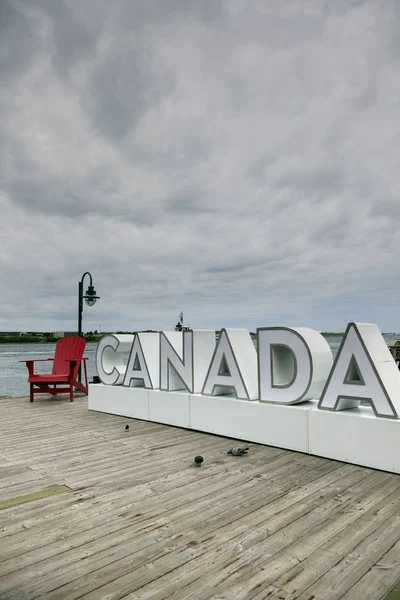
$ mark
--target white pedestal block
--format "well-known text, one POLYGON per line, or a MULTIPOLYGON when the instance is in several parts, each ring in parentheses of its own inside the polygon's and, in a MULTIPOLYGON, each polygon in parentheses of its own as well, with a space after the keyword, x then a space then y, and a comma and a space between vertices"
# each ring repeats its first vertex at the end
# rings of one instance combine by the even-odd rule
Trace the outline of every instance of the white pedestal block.
POLYGON ((308 412, 316 403, 308 402, 294 406, 286 406, 269 404, 252 401, 239 400, 233 397, 219 396, 210 397, 199 395, 190 395, 190 427, 194 429, 229 437, 308 453, 308 412))
POLYGON ((189 393, 176 391, 172 392, 157 390, 149 390, 149 420, 155 422, 167 424, 185 428, 190 428, 189 393))
POLYGON ((134 388, 119 386, 112 386, 100 384, 89 384, 88 405, 89 410, 102 412, 144 420, 149 420, 149 397, 148 399, 149 390, 142 388, 134 388))
POLYGON ((369 407, 360 407, 341 411, 334 412, 315 409, 309 410, 309 453, 315 455, 378 469, 400 473, 400 420, 377 418, 369 407))
POLYGON ((293 450, 400 474, 400 420, 376 417, 368 406, 334 412, 317 409, 316 401, 287 406, 241 400, 226 396, 206 396, 179 391, 171 392, 98 384, 89 386, 89 410, 162 423, 215 434, 231 438, 293 450))

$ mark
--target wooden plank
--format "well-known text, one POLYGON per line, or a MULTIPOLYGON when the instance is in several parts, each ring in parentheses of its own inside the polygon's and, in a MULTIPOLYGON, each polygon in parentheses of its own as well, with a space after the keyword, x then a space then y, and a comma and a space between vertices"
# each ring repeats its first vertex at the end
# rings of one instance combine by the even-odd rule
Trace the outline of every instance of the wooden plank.
POLYGON ((310 600, 312 593, 322 596, 336 582, 335 598, 379 599, 394 585, 400 535, 399 510, 400 489, 398 476, 287 451, 252 444, 250 454, 243 460, 226 456, 226 449, 238 441, 172 427, 87 411, 87 402, 36 401, 33 405, 19 399, 1 401, 4 415, 0 430, 5 455, 0 470, 0 491, 54 480, 73 487, 67 498, 51 497, 0 511, 0 596, 1 600, 65 599, 129 598, 133 600, 191 599, 286 600, 310 600), (205 456, 204 468, 192 468, 193 456, 199 452, 205 456), (390 576, 378 575, 386 570, 390 576))
MULTIPOLYGON (((164 570, 171 571, 171 567, 178 568, 183 565, 187 573, 191 573, 195 568, 194 564, 188 569, 186 563, 212 553, 214 565, 220 562, 221 527, 225 525, 226 541, 232 539, 231 526, 245 515, 253 512, 254 506, 252 501, 247 501, 245 497, 240 505, 237 497, 230 495, 231 505, 219 507, 220 512, 213 518, 203 505, 202 512, 202 529, 200 533, 204 538, 203 544, 198 543, 193 546, 193 522, 198 520, 198 511, 189 513, 185 520, 180 512, 174 514, 174 521, 177 525, 177 529, 173 529, 175 537, 171 545, 165 551, 165 545, 155 544, 153 548, 144 546, 132 556, 132 548, 126 547, 130 554, 119 560, 114 560, 112 567, 107 564, 103 567, 90 572, 89 584, 86 580, 87 575, 82 575, 81 579, 76 581, 73 586, 67 585, 51 593, 56 600, 66 594, 69 598, 75 598, 78 589, 94 599, 100 586, 105 588, 101 592, 109 593, 116 582, 104 583, 112 577, 118 580, 118 586, 123 589, 124 593, 128 593, 149 582, 148 562, 151 561, 154 569, 151 579, 157 579, 164 588, 161 578, 164 570), (138 566, 135 570, 131 569, 133 563, 138 566)), ((240 532, 245 536, 260 535, 262 539, 268 534, 261 530, 257 532, 246 525, 244 530, 248 533, 240 532)), ((230 556, 236 555, 238 542, 235 538, 229 542, 230 556)), ((135 536, 135 547, 141 547, 141 539, 135 536)), ((352 472, 347 479, 360 477, 360 473, 352 472)), ((268 504, 268 497, 261 498, 261 506, 268 504)), ((160 531, 155 529, 155 540, 160 537, 160 531)), ((351 483, 347 480, 341 484, 345 488, 351 483)), ((99 567, 99 555, 96 555, 96 567, 99 567)), ((149 540, 148 535, 142 540, 147 544, 149 540)), ((335 487, 332 493, 337 493, 335 487)), ((279 503, 276 508, 279 512, 279 503)), ((110 561, 106 554, 106 560, 110 561)))
MULTIPOLYGON (((131 553, 132 549, 129 543, 127 547, 122 549, 125 555, 131 553)), ((124 528, 122 531, 127 537, 128 541, 132 539, 132 534, 124 528)), ((151 526, 155 536, 159 536, 159 531, 157 531, 156 524, 152 523, 151 526)), ((146 527, 144 531, 146 540, 146 544, 150 542, 149 535, 146 527)), ((219 511, 224 510, 223 507, 219 507, 217 506, 215 510, 219 511)), ((180 515, 175 515, 175 518, 179 524, 180 515)), ((235 518, 235 516, 229 516, 228 512, 228 520, 231 520, 235 518)), ((210 501, 211 503, 215 504, 215 498, 211 498, 210 501)), ((139 523, 140 527, 138 528, 143 530, 143 523, 139 523)), ((115 560, 116 555, 115 550, 113 550, 113 557, 115 560)), ((100 558, 97 554, 96 559, 97 564, 100 558)), ((163 523, 169 525, 169 519, 163 523)), ((138 539, 135 535, 135 541, 137 545, 138 539)), ((93 538, 93 533, 90 533, 90 538, 93 538)), ((106 563, 109 559, 106 555, 106 563)), ((168 536, 168 529, 165 534, 168 536)), ((121 544, 121 539, 117 541, 121 544)), ((188 540, 190 541, 191 534, 188 540)), ((23 574, 26 575, 26 570, 23 574)), ((18 560, 20 561, 23 556, 18 560)))
MULTIPOLYGON (((171 596, 175 600, 187 598, 196 591, 201 577, 201 588, 196 597, 201 600, 214 593, 222 594, 235 593, 243 599, 254 589, 259 590, 259 585, 267 586, 273 583, 277 577, 306 558, 313 547, 317 548, 339 531, 358 518, 359 514, 345 509, 349 507, 350 501, 345 489, 340 495, 335 495, 312 511, 286 524, 284 519, 285 513, 272 518, 266 524, 268 535, 253 528, 247 538, 240 540, 239 552, 226 554, 226 564, 221 567, 218 563, 216 570, 213 566, 219 558, 211 555, 210 568, 205 574, 198 571, 198 579, 185 588, 171 596)), ((370 478, 364 478, 359 484, 351 486, 352 500, 357 499, 361 510, 365 511, 384 499, 393 488, 397 489, 398 482, 392 479, 383 487, 378 474, 371 494, 367 494, 368 488, 372 489, 370 478)), ((194 577, 192 571, 189 577, 194 577)))
MULTIPOLYGON (((219 464, 214 464, 210 467, 195 469, 189 468, 182 471, 177 471, 171 472, 163 470, 161 477, 151 483, 150 491, 159 493, 171 489, 173 495, 180 496, 182 492, 177 489, 181 486, 195 486, 200 479, 203 483, 210 478, 218 474, 220 469, 219 464)), ((81 507, 81 512, 87 508, 91 509, 92 505, 98 505, 98 514, 105 512, 110 505, 118 499, 121 505, 132 499, 131 485, 127 485, 127 490, 128 498, 124 497, 125 492, 122 490, 102 491, 102 501, 101 505, 94 495, 90 496, 85 490, 80 490, 79 499, 86 502, 81 507)), ((270 462, 277 457, 282 456, 277 463, 277 468, 281 464, 285 464, 290 461, 290 457, 285 454, 279 453, 275 457, 270 459, 270 462)), ((234 479, 230 479, 227 483, 232 483, 243 475, 241 466, 237 463, 238 467, 232 475, 234 479)), ((19 525, 18 513, 14 510, 14 524, 19 525)), ((24 519, 25 526, 29 526, 25 519, 25 513, 22 512, 20 519, 24 519)), ((246 473, 249 477, 253 476, 253 470, 246 473)), ((46 515, 46 521, 53 516, 51 515, 46 515)), ((134 490, 138 491, 138 485, 136 482, 134 490)), ((261 473, 257 471, 254 475, 261 476, 261 473)), ((2 524, 1 515, 0 516, 0 525, 2 524)), ((43 510, 38 513, 43 515, 43 510)), ((8 531, 9 528, 4 528, 8 531)))
MULTIPOLYGON (((164 507, 168 498, 181 497, 182 493, 179 487, 186 487, 185 492, 190 492, 191 487, 196 488, 199 482, 202 487, 206 484, 210 478, 216 478, 220 473, 220 464, 212 464, 212 466, 199 469, 189 468, 183 470, 167 471, 163 469, 158 478, 152 481, 150 486, 146 484, 138 484, 136 480, 134 486, 136 494, 141 487, 159 495, 167 491, 172 492, 167 496, 159 497, 163 502, 164 507)), ((129 481, 126 486, 126 491, 112 489, 112 491, 102 490, 102 500, 101 505, 95 495, 89 496, 85 489, 80 489, 79 499, 85 500, 81 512, 91 510, 96 504, 98 507, 93 514, 104 514, 107 510, 116 500, 120 500, 119 504, 123 505, 130 500, 132 505, 132 485, 129 481)), ((230 470, 226 484, 232 485, 246 479, 254 477, 262 478, 263 474, 257 465, 243 472, 244 464, 240 465, 234 470, 230 470)), ((277 470, 281 465, 285 466, 291 462, 290 456, 286 454, 277 454, 275 458, 269 461, 275 460, 274 465, 277 470)), ((215 489, 225 486, 218 478, 215 489)), ((21 517, 27 527, 25 512, 21 517)), ((52 518, 52 515, 45 515, 47 520, 52 518)))
POLYGON ((14 506, 23 504, 52 496, 54 495, 71 491, 67 486, 54 486, 46 488, 40 490, 23 496, 14 497, 0 502, 0 511, 14 506))
POLYGON ((400 600, 400 581, 396 583, 396 584, 385 597, 384 600, 400 600))
POLYGON ((373 565, 400 536, 400 520, 397 516, 400 506, 400 496, 398 488, 390 496, 386 497, 384 504, 379 507, 374 507, 359 518, 354 526, 349 526, 329 542, 310 555, 304 562, 290 570, 281 578, 275 582, 276 586, 291 592, 301 600, 305 600, 309 595, 324 598, 329 590, 331 600, 342 597, 373 565), (299 590, 307 590, 306 594, 297 594, 299 590))
MULTIPOLYGON (((376 590, 384 591, 392 588, 399 579, 400 575, 400 541, 396 541, 389 550, 374 563, 369 569, 351 588, 342 598, 342 600, 358 600, 361 598, 364 600, 376 600, 377 596, 376 590)), ((390 537, 393 539, 393 535, 390 537)))
MULTIPOLYGON (((77 535, 79 524, 68 519, 68 525, 78 538, 74 541, 73 536, 65 546, 66 551, 74 545, 78 547, 97 537, 102 537, 107 526, 110 533, 113 527, 116 534, 122 530, 129 540, 134 533, 143 529, 148 529, 148 522, 152 523, 152 527, 155 531, 157 522, 161 528, 165 523, 170 524, 173 514, 174 520, 180 520, 185 513, 193 512, 193 503, 202 503, 203 512, 209 505, 218 513, 224 508, 219 506, 218 501, 230 497, 231 493, 224 483, 224 481, 211 481, 207 486, 202 485, 193 488, 191 494, 182 495, 173 491, 167 492, 160 503, 159 498, 151 499, 143 508, 140 501, 132 504, 121 512, 120 506, 116 508, 117 516, 121 515, 125 517, 121 522, 120 518, 110 525, 104 524, 107 517, 116 516, 100 510, 97 517, 92 516, 90 520, 82 518, 83 527, 77 535)), ((51 526, 47 533, 42 527, 38 539, 34 539, 32 530, 13 537, 12 552, 8 548, 5 554, 9 556, 10 564, 9 569, 26 567, 26 556, 20 556, 17 564, 12 558, 24 552, 28 536, 30 549, 44 547, 47 556, 51 556, 52 552, 58 554, 63 547, 58 540, 60 531, 51 526), (52 549, 52 540, 56 541, 52 549)), ((281 471, 281 482, 287 481, 290 476, 290 471, 294 471, 293 466, 289 462, 281 471)), ((0 573, 4 573, 7 563, 0 563, 0 573)), ((258 482, 257 479, 254 486, 254 494, 258 494, 258 482)), ((247 503, 251 502, 252 496, 248 492, 247 503)), ((299 472, 299 465, 295 465, 297 473, 299 472)), ((245 486, 249 489, 250 480, 245 486)), ((279 492, 280 496, 285 492, 279 492)), ((146 535, 148 542, 150 537, 146 535)), ((0 547, 0 559, 2 551, 0 547)))
POLYGON ((0 466, 0 485, 2 485, 4 480, 10 478, 8 477, 16 476, 22 473, 23 474, 30 471, 29 467, 23 466, 18 467, 12 466, 0 466))
POLYGON ((7 501, 8 499, 17 497, 25 495, 32 493, 36 493, 45 487, 53 487, 59 485, 63 485, 63 482, 53 478, 40 475, 34 479, 10 486, 6 488, 0 490, 0 503, 7 501))
POLYGON ((37 471, 28 467, 24 467, 8 467, 11 472, 11 468, 15 473, 11 473, 7 476, 3 476, 0 480, 0 494, 2 494, 4 490, 12 486, 17 486, 18 484, 22 484, 33 481, 37 481, 41 474, 38 475, 37 471))
MULTIPOLYGON (((252 596, 252 600, 296 600, 292 597, 285 591, 280 589, 273 585, 269 585, 267 588, 259 590, 255 590, 256 594, 252 596)), ((232 595, 232 600, 238 600, 240 599, 232 595)), ((311 597, 307 600, 317 600, 317 598, 311 598, 311 597)), ((240 600, 244 600, 241 597, 240 600)))

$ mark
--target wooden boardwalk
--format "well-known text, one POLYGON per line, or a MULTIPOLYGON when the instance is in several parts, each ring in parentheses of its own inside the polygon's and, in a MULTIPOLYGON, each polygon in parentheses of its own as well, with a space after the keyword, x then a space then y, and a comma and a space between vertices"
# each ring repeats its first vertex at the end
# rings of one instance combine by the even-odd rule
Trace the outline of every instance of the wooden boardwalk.
POLYGON ((225 454, 235 441, 202 433, 87 411, 87 399, 81 396, 71 404, 66 400, 37 399, 31 406, 26 398, 0 398, 0 599, 103 600, 129 599, 134 600, 188 599, 201 600, 377 600, 385 597, 400 577, 400 476, 252 443, 247 457, 233 457, 225 454), (193 467, 193 457, 199 453, 205 458, 202 468, 193 467), (49 496, 40 499, 41 491, 50 489, 49 496), (17 503, 6 508, 5 500, 17 503))

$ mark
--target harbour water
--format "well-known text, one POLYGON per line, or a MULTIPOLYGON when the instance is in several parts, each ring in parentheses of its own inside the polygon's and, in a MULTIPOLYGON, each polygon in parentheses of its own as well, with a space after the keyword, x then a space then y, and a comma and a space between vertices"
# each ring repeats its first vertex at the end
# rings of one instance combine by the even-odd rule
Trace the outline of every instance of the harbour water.
MULTIPOLYGON (((23 396, 29 394, 29 387, 27 381, 27 369, 24 363, 19 361, 34 359, 46 359, 54 356, 55 344, 48 343, 44 344, 24 343, 16 344, 0 344, 0 396, 23 396)), ((87 343, 85 350, 85 356, 88 357, 87 365, 89 382, 97 374, 95 366, 95 354, 97 343, 87 343)), ((341 336, 328 336, 327 340, 332 350, 335 357, 341 341, 341 336)), ((51 371, 51 362, 40 362, 35 364, 35 371, 44 373, 51 371)), ((382 334, 388 345, 394 344, 397 339, 400 339, 400 334, 382 334)))
MULTIPOLYGON (((33 359, 45 359, 54 357, 55 343, 30 343, 4 344, 0 344, 0 396, 20 396, 29 395, 28 373, 26 365, 21 361, 33 359)), ((95 351, 98 343, 87 343, 86 346, 84 356, 88 357, 87 365, 89 382, 96 373, 95 364, 95 351)), ((35 364, 35 372, 42 373, 51 373, 52 362, 39 362, 35 364)))

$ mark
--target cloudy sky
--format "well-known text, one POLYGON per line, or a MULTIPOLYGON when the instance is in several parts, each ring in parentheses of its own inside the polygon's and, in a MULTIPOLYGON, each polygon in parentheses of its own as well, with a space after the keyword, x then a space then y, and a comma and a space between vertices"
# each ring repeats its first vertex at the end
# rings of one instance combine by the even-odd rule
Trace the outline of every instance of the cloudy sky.
POLYGON ((205 328, 303 325, 326 331, 341 331, 349 321, 376 322, 383 331, 400 331, 400 45, 398 0, 113 0, 0 0, 0 330, 76 330, 78 282, 85 271, 91 271, 100 301, 84 311, 84 330, 172 329, 181 309, 192 328, 205 328))

